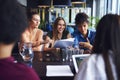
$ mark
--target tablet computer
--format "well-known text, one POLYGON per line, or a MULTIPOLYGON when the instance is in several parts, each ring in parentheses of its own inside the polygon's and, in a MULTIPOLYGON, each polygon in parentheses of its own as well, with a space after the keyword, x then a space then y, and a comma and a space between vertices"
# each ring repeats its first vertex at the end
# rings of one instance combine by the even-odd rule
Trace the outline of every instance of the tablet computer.
POLYGON ((81 54, 77 55, 72 55, 73 63, 73 64, 75 68, 76 74, 78 72, 79 66, 82 60, 91 55, 89 54, 81 54))

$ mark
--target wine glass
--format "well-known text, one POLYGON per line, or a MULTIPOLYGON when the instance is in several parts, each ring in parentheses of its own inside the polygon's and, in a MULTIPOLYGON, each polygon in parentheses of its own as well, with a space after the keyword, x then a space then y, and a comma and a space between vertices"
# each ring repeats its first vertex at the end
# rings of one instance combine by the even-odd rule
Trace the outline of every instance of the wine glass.
POLYGON ((24 61, 28 66, 32 67, 32 62, 34 55, 32 48, 32 43, 21 43, 19 42, 18 44, 19 48, 19 52, 22 57, 24 61))

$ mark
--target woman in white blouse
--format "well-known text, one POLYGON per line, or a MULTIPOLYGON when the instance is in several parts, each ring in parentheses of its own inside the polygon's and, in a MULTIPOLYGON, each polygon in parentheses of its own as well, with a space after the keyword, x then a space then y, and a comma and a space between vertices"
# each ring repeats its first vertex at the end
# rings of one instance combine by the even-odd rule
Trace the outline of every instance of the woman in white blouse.
POLYGON ((120 80, 120 16, 116 14, 108 14, 104 16, 103 17, 98 24, 97 27, 96 33, 95 42, 93 46, 93 50, 91 56, 90 56, 81 63, 79 67, 79 70, 74 79, 75 80, 120 80))

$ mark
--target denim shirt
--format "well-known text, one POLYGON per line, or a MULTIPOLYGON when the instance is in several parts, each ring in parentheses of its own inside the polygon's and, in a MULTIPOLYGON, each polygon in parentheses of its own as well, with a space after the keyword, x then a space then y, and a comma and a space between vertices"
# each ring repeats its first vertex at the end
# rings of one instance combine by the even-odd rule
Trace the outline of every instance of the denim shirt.
MULTIPOLYGON (((78 39, 79 42, 87 42, 86 38, 84 38, 82 34, 81 35, 80 31, 76 30, 73 34, 73 37, 78 39)), ((93 45, 96 32, 91 30, 86 31, 88 32, 88 36, 87 34, 88 37, 87 37, 90 42, 91 45, 93 45)))

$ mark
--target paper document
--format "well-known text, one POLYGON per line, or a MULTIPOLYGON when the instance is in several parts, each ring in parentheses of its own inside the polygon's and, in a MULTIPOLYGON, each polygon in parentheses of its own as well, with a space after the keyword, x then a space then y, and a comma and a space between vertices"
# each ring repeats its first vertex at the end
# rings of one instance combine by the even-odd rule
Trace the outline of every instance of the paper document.
POLYGON ((47 69, 46 76, 73 76, 73 74, 71 70, 69 65, 47 65, 47 69))
POLYGON ((63 39, 55 41, 54 46, 56 48, 65 48, 73 45, 74 41, 74 38, 70 38, 68 39, 63 39))

